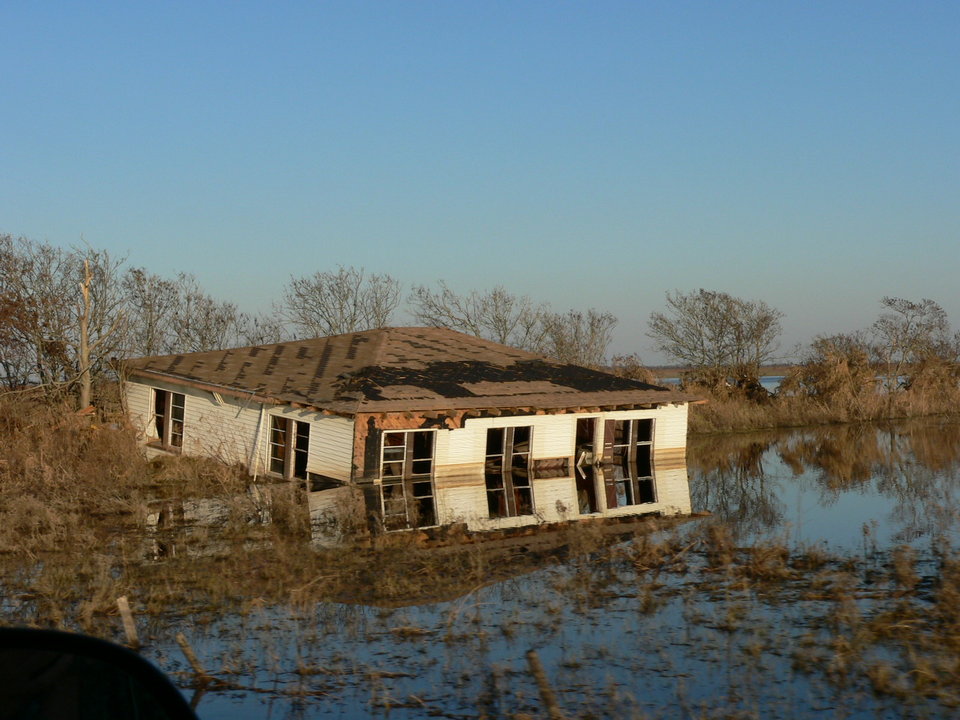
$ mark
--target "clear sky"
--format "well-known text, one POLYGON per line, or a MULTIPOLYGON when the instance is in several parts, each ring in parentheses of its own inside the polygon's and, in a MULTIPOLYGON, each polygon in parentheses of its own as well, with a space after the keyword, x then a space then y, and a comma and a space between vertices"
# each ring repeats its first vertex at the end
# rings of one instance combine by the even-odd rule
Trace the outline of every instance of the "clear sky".
POLYGON ((162 275, 192 271, 211 294, 250 310, 268 310, 289 277, 349 264, 393 275, 408 284, 443 280, 462 290, 500 285, 563 309, 597 307, 620 317, 613 352, 638 351, 646 362, 660 362, 644 333, 649 312, 662 309, 665 291, 709 288, 767 302, 785 313, 783 347, 808 342, 814 334, 862 329, 875 319, 882 295, 935 299, 960 324, 960 3, 923 1, 591 2, 396 1, 392 2, 42 2, 2 0, 0 15, 0 231, 66 246, 85 241, 162 275))

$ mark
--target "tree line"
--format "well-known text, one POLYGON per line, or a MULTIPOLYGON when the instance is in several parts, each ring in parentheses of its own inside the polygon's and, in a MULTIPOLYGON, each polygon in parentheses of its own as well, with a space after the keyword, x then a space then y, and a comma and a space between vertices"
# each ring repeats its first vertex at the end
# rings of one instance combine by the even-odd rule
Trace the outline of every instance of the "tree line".
MULTIPOLYGON (((248 313, 207 293, 193 275, 185 272, 166 278, 86 245, 66 249, 20 237, 0 234, 0 387, 10 390, 40 387, 51 393, 75 394, 84 408, 90 401, 93 382, 110 374, 113 359, 204 351, 355 332, 392 325, 403 303, 413 324, 448 328, 578 365, 602 367, 649 381, 653 379, 636 354, 606 359, 617 316, 593 308, 561 312, 500 287, 459 292, 440 280, 435 286, 413 285, 406 294, 399 279, 348 266, 289 278, 271 312, 248 313)), ((868 328, 838 335, 816 337, 807 348, 792 351, 801 360, 784 384, 791 393, 822 399, 860 392, 872 393, 879 373, 887 389, 956 388, 960 333, 951 335, 946 313, 935 301, 884 297, 879 318, 868 328)), ((728 387, 758 389, 761 366, 778 359, 783 313, 765 303, 711 290, 667 291, 664 309, 650 314, 646 333, 665 357, 688 368, 686 381, 713 389, 728 387)))
MULTIPOLYGON (((937 302, 926 298, 916 301, 890 296, 881 298, 879 316, 869 327, 842 334, 816 336, 808 347, 793 351, 800 358, 781 386, 783 392, 830 402, 862 403, 875 397, 879 379, 889 403, 900 390, 956 393, 960 376, 960 333, 951 333, 947 314, 937 302)), ((701 289, 687 293, 667 292, 665 312, 655 312, 650 315, 648 334, 662 353, 689 368, 687 380, 714 390, 724 387, 758 390, 761 365, 777 359, 783 313, 761 301, 747 300, 721 292, 701 289)))
POLYGON ((394 323, 403 300, 414 324, 448 328, 550 356, 567 363, 598 366, 604 362, 617 319, 613 314, 594 309, 558 311, 500 287, 458 293, 441 280, 436 287, 415 284, 404 298, 402 283, 389 275, 368 273, 363 268, 343 267, 288 279, 271 311, 253 314, 240 311, 236 304, 216 299, 204 290, 195 276, 185 272, 166 278, 90 246, 63 248, 21 237, 0 234, 0 387, 10 390, 41 388, 52 394, 76 394, 83 408, 90 402, 93 382, 110 374, 114 359, 212 350, 332 335, 385 327, 394 323))

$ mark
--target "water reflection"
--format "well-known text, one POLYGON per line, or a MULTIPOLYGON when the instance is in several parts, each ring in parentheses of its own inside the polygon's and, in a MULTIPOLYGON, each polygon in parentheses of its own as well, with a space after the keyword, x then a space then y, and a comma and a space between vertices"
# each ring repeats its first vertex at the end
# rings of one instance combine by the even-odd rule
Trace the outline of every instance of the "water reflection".
POLYGON ((252 485, 244 495, 216 498, 152 500, 147 518, 147 556, 158 559, 184 553, 199 555, 224 551, 219 537, 231 530, 280 524, 289 529, 309 531, 315 548, 336 547, 358 542, 366 543, 408 528, 412 511, 418 538, 443 539, 452 532, 508 531, 531 527, 543 527, 575 521, 650 515, 667 516, 688 515, 691 510, 688 474, 682 458, 670 457, 659 463, 650 451, 614 454, 614 462, 595 465, 531 463, 489 464, 477 473, 396 481, 392 479, 364 485, 336 485, 309 491, 290 483, 252 485), (429 500, 429 512, 422 512, 413 502, 424 504, 429 500))
POLYGON ((960 423, 931 419, 876 425, 848 425, 808 428, 785 431, 693 438, 688 449, 693 507, 709 510, 731 525, 743 540, 760 535, 781 534, 787 539, 848 545, 866 532, 878 532, 884 540, 901 543, 956 533, 959 505, 955 490, 960 462, 960 423))

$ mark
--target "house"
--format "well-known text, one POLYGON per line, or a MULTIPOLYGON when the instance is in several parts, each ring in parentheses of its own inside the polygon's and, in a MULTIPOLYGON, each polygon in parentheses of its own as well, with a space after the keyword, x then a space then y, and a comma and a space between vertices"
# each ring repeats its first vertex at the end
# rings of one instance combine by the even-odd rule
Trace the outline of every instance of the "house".
POLYGON ((340 486, 363 490, 368 510, 385 530, 464 523, 472 530, 492 529, 593 516, 647 513, 677 514, 690 512, 685 456, 688 403, 696 399, 681 392, 550 359, 444 328, 390 328, 244 348, 135 359, 125 363, 125 401, 148 452, 205 455, 244 465, 252 477, 295 480, 312 490, 340 486))

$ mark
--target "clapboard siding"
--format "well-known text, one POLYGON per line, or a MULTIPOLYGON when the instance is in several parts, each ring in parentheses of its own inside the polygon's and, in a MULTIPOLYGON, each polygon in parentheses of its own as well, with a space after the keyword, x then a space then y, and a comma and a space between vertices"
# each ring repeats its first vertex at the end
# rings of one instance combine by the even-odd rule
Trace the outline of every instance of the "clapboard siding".
POLYGON ((124 391, 124 399, 128 417, 137 433, 138 439, 143 440, 147 435, 148 425, 152 425, 152 415, 150 405, 152 398, 152 390, 149 386, 131 382, 126 382, 123 387, 124 391))
POLYGON ((354 424, 352 420, 334 416, 322 416, 311 423, 310 452, 308 463, 308 471, 330 477, 343 482, 348 482, 352 480, 354 424))
MULTIPOLYGON (((486 489, 481 477, 470 482, 465 479, 459 484, 437 488, 437 510, 440 524, 464 523, 473 531, 503 529, 570 520, 580 517, 612 517, 652 513, 666 515, 689 514, 691 509, 686 468, 679 468, 655 473, 656 502, 615 508, 606 508, 597 513, 583 515, 579 514, 575 481, 572 477, 535 480, 533 485, 534 499, 534 514, 508 518, 489 518, 487 511, 486 489)), ((602 502, 603 490, 599 493, 602 502)))
POLYGON ((128 382, 126 386, 126 400, 129 414, 142 441, 156 437, 153 409, 154 388, 184 394, 184 453, 213 457, 230 464, 243 464, 254 475, 264 474, 268 466, 270 416, 279 416, 310 423, 310 440, 307 470, 347 482, 351 480, 352 461, 353 421, 343 418, 287 407, 271 407, 265 411, 261 424, 261 407, 259 403, 243 403, 227 396, 220 401, 210 392, 156 381, 150 385, 128 382))
POLYGON ((664 515, 687 514, 691 513, 691 505, 688 476, 686 466, 656 472, 657 499, 660 510, 664 515))
POLYGON ((183 453, 191 455, 201 455, 215 458, 229 464, 248 464, 253 444, 253 440, 259 418, 259 404, 251 407, 226 398, 220 404, 211 393, 182 386, 158 381, 148 385, 131 382, 126 383, 126 400, 129 414, 141 440, 145 442, 157 437, 153 409, 155 388, 184 395, 184 428, 183 453))
MULTIPOLYGON (((453 467, 459 469, 470 467, 482 467, 485 458, 487 429, 496 427, 531 426, 533 430, 531 457, 537 459, 568 457, 573 455, 577 415, 532 415, 507 417, 468 419, 463 428, 439 432, 435 456, 438 469, 453 467)), ((452 474, 446 468, 443 474, 452 474)))
POLYGON ((668 405, 654 409, 610 412, 594 416, 607 420, 648 419, 654 419, 654 451, 685 447, 686 443, 687 421, 687 404, 680 405, 668 405))

